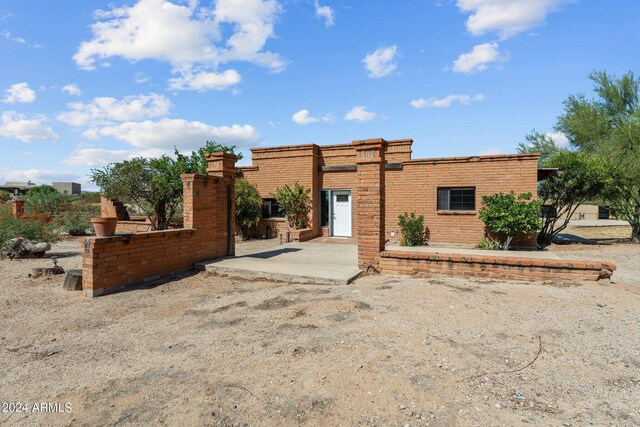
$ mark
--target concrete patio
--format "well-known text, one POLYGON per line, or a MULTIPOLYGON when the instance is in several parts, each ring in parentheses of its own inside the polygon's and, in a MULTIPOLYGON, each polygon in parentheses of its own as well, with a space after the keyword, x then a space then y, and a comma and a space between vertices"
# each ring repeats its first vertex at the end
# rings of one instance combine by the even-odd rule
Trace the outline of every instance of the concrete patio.
POLYGON ((291 243, 234 257, 225 257, 195 264, 199 269, 223 274, 254 277, 289 282, 336 285, 349 283, 359 275, 360 271, 357 267, 357 246, 352 244, 306 243, 291 243))

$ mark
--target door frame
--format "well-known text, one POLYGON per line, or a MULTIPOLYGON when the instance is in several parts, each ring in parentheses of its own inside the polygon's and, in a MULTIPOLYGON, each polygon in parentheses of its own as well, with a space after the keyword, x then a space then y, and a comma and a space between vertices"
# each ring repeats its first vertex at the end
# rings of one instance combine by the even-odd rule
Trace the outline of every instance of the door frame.
POLYGON ((331 189, 330 192, 330 205, 329 214, 330 224, 329 228, 330 234, 329 232, 330 237, 343 238, 349 238, 353 237, 353 193, 352 189, 331 189), (334 214, 335 210, 334 201, 334 197, 338 193, 348 193, 349 196, 350 214, 351 223, 349 227, 350 231, 350 236, 335 236, 334 232, 335 228, 334 223, 334 214))

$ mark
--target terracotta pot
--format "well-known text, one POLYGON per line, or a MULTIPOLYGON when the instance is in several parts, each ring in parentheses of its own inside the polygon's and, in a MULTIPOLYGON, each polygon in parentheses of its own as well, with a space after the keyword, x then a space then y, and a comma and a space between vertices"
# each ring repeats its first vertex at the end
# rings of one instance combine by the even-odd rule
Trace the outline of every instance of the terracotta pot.
POLYGON ((113 236, 115 233, 118 220, 117 217, 96 217, 90 219, 94 227, 97 237, 106 237, 113 236))

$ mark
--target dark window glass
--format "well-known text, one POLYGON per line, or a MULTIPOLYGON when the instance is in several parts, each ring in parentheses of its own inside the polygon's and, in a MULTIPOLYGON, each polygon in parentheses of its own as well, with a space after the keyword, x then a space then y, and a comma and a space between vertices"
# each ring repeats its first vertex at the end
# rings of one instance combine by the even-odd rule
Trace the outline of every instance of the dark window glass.
POLYGON ((329 219, 330 197, 330 191, 322 190, 320 198, 320 225, 323 227, 329 227, 329 219))
POLYGON ((263 199, 263 211, 262 218, 283 218, 284 216, 280 210, 276 200, 272 198, 270 199, 263 199))
POLYGON ((450 210, 471 211, 475 210, 475 188, 470 187, 468 188, 439 188, 437 196, 437 210, 450 210))
POLYGON ((345 194, 340 194, 336 195, 336 201, 339 202, 348 202, 349 200, 349 195, 345 194))
POLYGON ((599 206, 598 209, 598 219, 609 219, 610 217, 610 209, 607 207, 599 206))

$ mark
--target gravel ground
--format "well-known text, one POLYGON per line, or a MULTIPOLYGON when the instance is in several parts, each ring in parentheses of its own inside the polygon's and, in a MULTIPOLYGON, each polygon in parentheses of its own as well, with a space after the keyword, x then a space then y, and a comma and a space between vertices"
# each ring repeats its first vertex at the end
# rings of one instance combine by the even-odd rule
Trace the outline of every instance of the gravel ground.
MULTIPOLYGON (((61 289, 62 277, 28 279, 31 267, 50 265, 49 259, 0 262, 0 402, 27 402, 28 412, 0 412, 0 425, 399 425, 640 425, 640 245, 619 244, 602 246, 570 245, 552 248, 565 258, 604 259, 617 263, 616 284, 598 283, 564 286, 442 277, 367 276, 348 286, 322 286, 235 279, 194 272, 172 282, 93 299, 61 289), (32 412, 34 402, 70 403, 69 413, 32 412)), ((52 252, 66 269, 80 266, 79 247, 76 241, 57 244, 52 252)), ((239 243, 238 254, 261 243, 239 243)))

